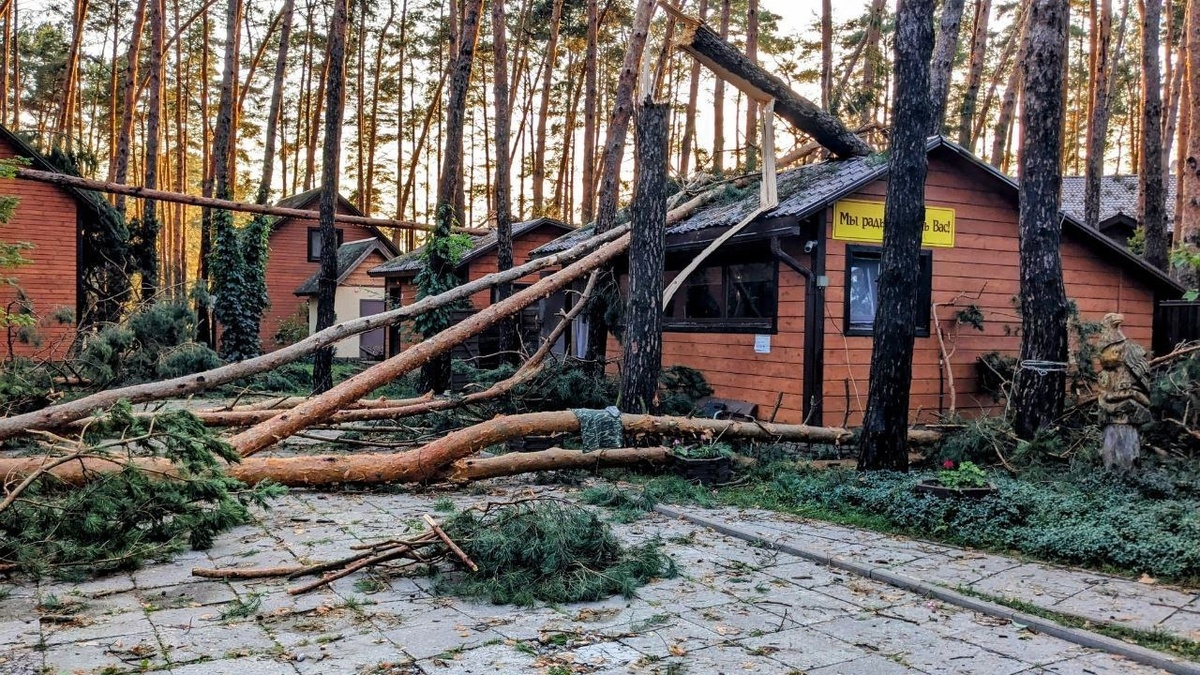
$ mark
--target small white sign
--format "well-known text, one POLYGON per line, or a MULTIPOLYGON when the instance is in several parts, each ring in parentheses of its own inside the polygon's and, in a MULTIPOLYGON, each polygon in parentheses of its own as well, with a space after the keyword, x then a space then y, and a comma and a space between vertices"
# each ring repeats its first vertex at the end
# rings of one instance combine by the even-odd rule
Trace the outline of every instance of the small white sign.
POLYGON ((771 352, 771 335, 755 335, 754 348, 755 353, 766 354, 771 352))

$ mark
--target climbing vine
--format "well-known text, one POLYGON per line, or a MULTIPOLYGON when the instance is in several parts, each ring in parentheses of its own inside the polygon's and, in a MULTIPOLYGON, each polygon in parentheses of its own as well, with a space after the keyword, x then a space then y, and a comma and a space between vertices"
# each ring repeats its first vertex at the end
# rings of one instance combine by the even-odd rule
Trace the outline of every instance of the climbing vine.
POLYGON ((214 247, 209 259, 212 288, 214 297, 213 312, 223 329, 221 340, 221 355, 235 362, 258 356, 262 352, 259 334, 261 320, 268 303, 265 281, 265 271, 269 226, 266 216, 258 216, 243 228, 234 228, 232 212, 215 210, 213 217, 216 235, 214 247))
MULTIPOLYGON (((459 285, 460 280, 454 269, 473 245, 473 239, 467 235, 450 233, 454 218, 450 211, 449 205, 443 204, 439 213, 439 226, 422 249, 423 265, 415 280, 418 290, 417 299, 439 295, 459 285), (440 227, 445 221, 446 227, 440 227)), ((414 325, 423 337, 429 338, 451 326, 452 312, 463 308, 466 303, 459 302, 422 313, 414 319, 414 325)))

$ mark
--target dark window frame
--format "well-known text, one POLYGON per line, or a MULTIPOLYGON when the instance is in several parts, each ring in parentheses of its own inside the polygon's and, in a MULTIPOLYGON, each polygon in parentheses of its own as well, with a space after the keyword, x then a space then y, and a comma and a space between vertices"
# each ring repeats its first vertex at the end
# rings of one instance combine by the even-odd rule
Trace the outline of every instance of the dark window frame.
MULTIPOLYGON (((315 233, 319 238, 320 232, 320 227, 307 227, 307 238, 306 242, 307 248, 307 258, 309 262, 320 262, 320 255, 314 255, 313 236, 315 233)), ((344 242, 344 230, 341 228, 336 228, 336 235, 337 247, 340 247, 344 242)))
MULTIPOLYGON (((778 334, 779 306, 779 262, 772 256, 765 260, 746 258, 738 256, 715 260, 696 269, 697 272, 706 268, 719 267, 721 271, 721 293, 727 300, 731 276, 728 268, 740 265, 755 264, 769 264, 772 273, 770 281, 773 290, 771 314, 769 318, 734 317, 679 319, 666 315, 664 306, 663 331, 679 333, 774 334, 778 334)), ((686 285, 681 287, 672 301, 674 302, 685 289, 686 285)), ((727 301, 723 311, 728 310, 727 301)))
MULTIPOLYGON (((854 258, 881 260, 883 247, 855 244, 847 244, 845 254, 843 311, 843 336, 873 336, 873 324, 868 328, 852 326, 850 305, 852 276, 850 272, 854 258)), ((926 338, 931 336, 931 315, 933 259, 932 250, 922 249, 920 253, 920 270, 918 280, 918 303, 915 336, 926 338)))

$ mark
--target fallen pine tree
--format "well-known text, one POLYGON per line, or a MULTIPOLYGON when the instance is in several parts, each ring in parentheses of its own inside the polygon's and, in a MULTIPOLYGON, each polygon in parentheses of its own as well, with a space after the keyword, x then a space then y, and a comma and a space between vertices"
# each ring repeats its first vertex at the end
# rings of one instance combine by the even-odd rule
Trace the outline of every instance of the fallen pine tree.
MULTIPOLYGON (((502 416, 450 433, 415 450, 394 454, 315 455, 284 457, 248 457, 225 467, 228 475, 252 486, 267 481, 294 487, 315 487, 345 484, 396 484, 425 482, 465 475, 465 468, 451 465, 491 446, 527 436, 579 432, 581 423, 575 413, 564 411, 502 416)), ((665 437, 741 439, 746 440, 843 444, 854 438, 848 429, 699 418, 622 414, 619 419, 624 433, 631 436, 651 435, 665 437)), ((174 475, 172 464, 159 458, 129 458, 87 455, 56 465, 54 456, 0 458, 0 475, 6 484, 43 471, 68 484, 81 484, 100 473, 118 471, 130 466, 166 476, 174 475)), ((927 444, 939 441, 942 435, 930 430, 909 430, 910 443, 927 444)), ((490 477, 505 475, 491 467, 504 466, 504 461, 486 465, 490 477)), ((517 459, 510 459, 515 474, 527 471, 517 459)))

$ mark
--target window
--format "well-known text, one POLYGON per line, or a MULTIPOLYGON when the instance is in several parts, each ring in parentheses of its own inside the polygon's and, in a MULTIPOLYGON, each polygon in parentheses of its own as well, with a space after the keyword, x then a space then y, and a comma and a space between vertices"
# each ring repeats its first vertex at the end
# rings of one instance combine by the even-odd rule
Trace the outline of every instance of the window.
MULTIPOLYGON (((773 260, 769 262, 718 264, 701 267, 691 274, 665 308, 664 329, 676 331, 743 332, 775 332, 778 264, 773 260)), ((666 281, 670 282, 674 275, 668 271, 666 281)))
MULTIPOLYGON (((882 249, 875 247, 848 245, 846 251, 847 267, 845 291, 844 335, 868 336, 873 334, 873 326, 878 305, 878 284, 882 249)), ((932 253, 924 249, 920 255, 920 267, 918 281, 918 301, 916 327, 916 336, 928 337, 930 333, 931 286, 932 276, 932 253)))
MULTIPOLYGON (((319 228, 310 227, 308 230, 308 261, 313 262, 319 262, 321 255, 321 237, 319 228)), ((336 240, 339 248, 343 243, 344 233, 342 229, 336 229, 336 240)))

